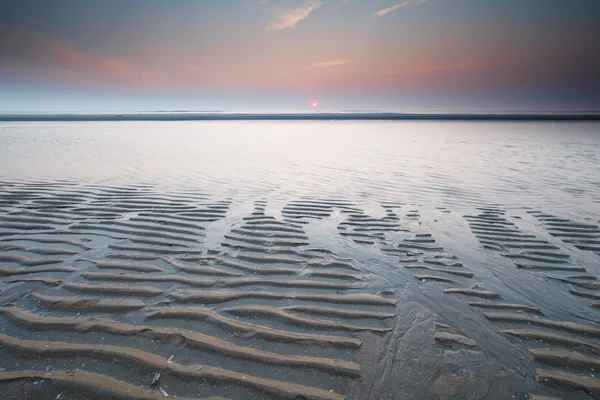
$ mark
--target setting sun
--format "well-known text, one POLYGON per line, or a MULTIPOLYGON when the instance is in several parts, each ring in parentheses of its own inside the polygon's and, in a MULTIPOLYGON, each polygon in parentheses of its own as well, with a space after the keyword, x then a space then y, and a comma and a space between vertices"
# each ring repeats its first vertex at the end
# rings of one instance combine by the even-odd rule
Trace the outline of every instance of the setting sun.
POLYGON ((318 105, 316 101, 314 101, 312 103, 312 107, 314 108, 318 106, 316 105, 318 105))

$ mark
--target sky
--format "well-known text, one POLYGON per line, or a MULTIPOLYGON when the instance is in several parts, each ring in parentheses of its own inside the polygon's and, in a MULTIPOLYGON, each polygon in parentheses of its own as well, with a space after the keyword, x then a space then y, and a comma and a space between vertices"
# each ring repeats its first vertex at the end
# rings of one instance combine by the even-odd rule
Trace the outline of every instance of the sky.
POLYGON ((1 0, 0 5, 0 112, 119 112, 187 110, 194 111, 246 111, 378 110, 412 112, 599 111, 600 103, 600 0, 152 0, 134 1, 112 0, 1 0))

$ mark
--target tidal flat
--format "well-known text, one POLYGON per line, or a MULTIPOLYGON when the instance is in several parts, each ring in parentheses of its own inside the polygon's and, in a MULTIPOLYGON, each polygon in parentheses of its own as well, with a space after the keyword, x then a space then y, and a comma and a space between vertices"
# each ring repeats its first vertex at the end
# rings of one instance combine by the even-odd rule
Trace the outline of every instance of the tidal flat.
POLYGON ((0 392, 5 398, 118 399, 206 398, 255 399, 591 399, 600 397, 600 234, 600 122, 449 121, 32 121, 0 123, 0 392))

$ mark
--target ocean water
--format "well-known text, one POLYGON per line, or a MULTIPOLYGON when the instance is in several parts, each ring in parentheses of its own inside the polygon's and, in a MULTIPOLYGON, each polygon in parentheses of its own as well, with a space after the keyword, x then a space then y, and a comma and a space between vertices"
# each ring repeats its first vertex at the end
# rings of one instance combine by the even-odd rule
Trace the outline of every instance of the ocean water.
POLYGON ((119 122, 0 122, 0 398, 59 398, 122 397, 155 398, 163 393, 189 398, 219 396, 235 399, 529 399, 531 395, 578 400, 599 397, 600 336, 600 124, 588 122, 459 122, 395 121, 383 122, 203 121, 119 122))
POLYGON ((506 206, 546 206, 597 218, 600 211, 600 123, 428 122, 296 122, 192 121, 188 122, 87 122, 0 123, 0 178, 6 180, 68 180, 82 183, 110 185, 148 184, 177 189, 192 189, 239 198, 263 195, 275 197, 300 196, 403 201, 427 205, 457 206, 483 204, 498 204, 506 206))

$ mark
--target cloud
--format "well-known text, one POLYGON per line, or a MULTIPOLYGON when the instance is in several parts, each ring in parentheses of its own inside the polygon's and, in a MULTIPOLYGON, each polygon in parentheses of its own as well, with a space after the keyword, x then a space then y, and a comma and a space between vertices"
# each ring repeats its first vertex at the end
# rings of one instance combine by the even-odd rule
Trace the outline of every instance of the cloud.
POLYGON ((351 0, 340 0, 339 2, 332 6, 331 10, 337 10, 339 9, 349 2, 351 0))
POLYGON ((39 31, 23 28, 10 28, 0 34, 0 73, 26 77, 30 79, 63 83, 85 84, 94 86, 109 85, 128 85, 132 86, 147 85, 163 82, 165 78, 160 70, 140 67, 133 60, 109 57, 77 49, 71 42, 63 39, 51 37, 39 31))
POLYGON ((12 29, 4 29, 0 26, 0 47, 6 47, 14 45, 20 40, 20 36, 19 31, 12 29))
POLYGON ((313 63, 311 67, 314 68, 330 67, 342 65, 352 63, 354 62, 354 60, 344 59, 340 59, 336 60, 323 62, 319 62, 313 63))
POLYGON ((323 2, 319 0, 312 0, 310 1, 304 1, 303 4, 292 6, 274 8, 272 12, 273 14, 272 19, 269 23, 266 29, 266 32, 271 32, 293 27, 302 20, 307 18, 314 10, 322 6, 323 2))
POLYGON ((187 66, 190 71, 197 72, 202 72, 204 68, 203 67, 202 65, 196 64, 191 64, 187 66))
POLYGON ((414 73, 424 73, 441 72, 454 70, 469 69, 473 69, 480 68, 492 65, 502 64, 504 62, 498 61, 469 61, 455 64, 419 67, 407 68, 388 72, 389 75, 402 75, 414 73))
POLYGON ((382 17, 401 8, 408 6, 416 6, 424 3, 428 1, 429 0, 405 0, 405 1, 387 8, 383 9, 379 11, 374 14, 376 17, 382 17))

